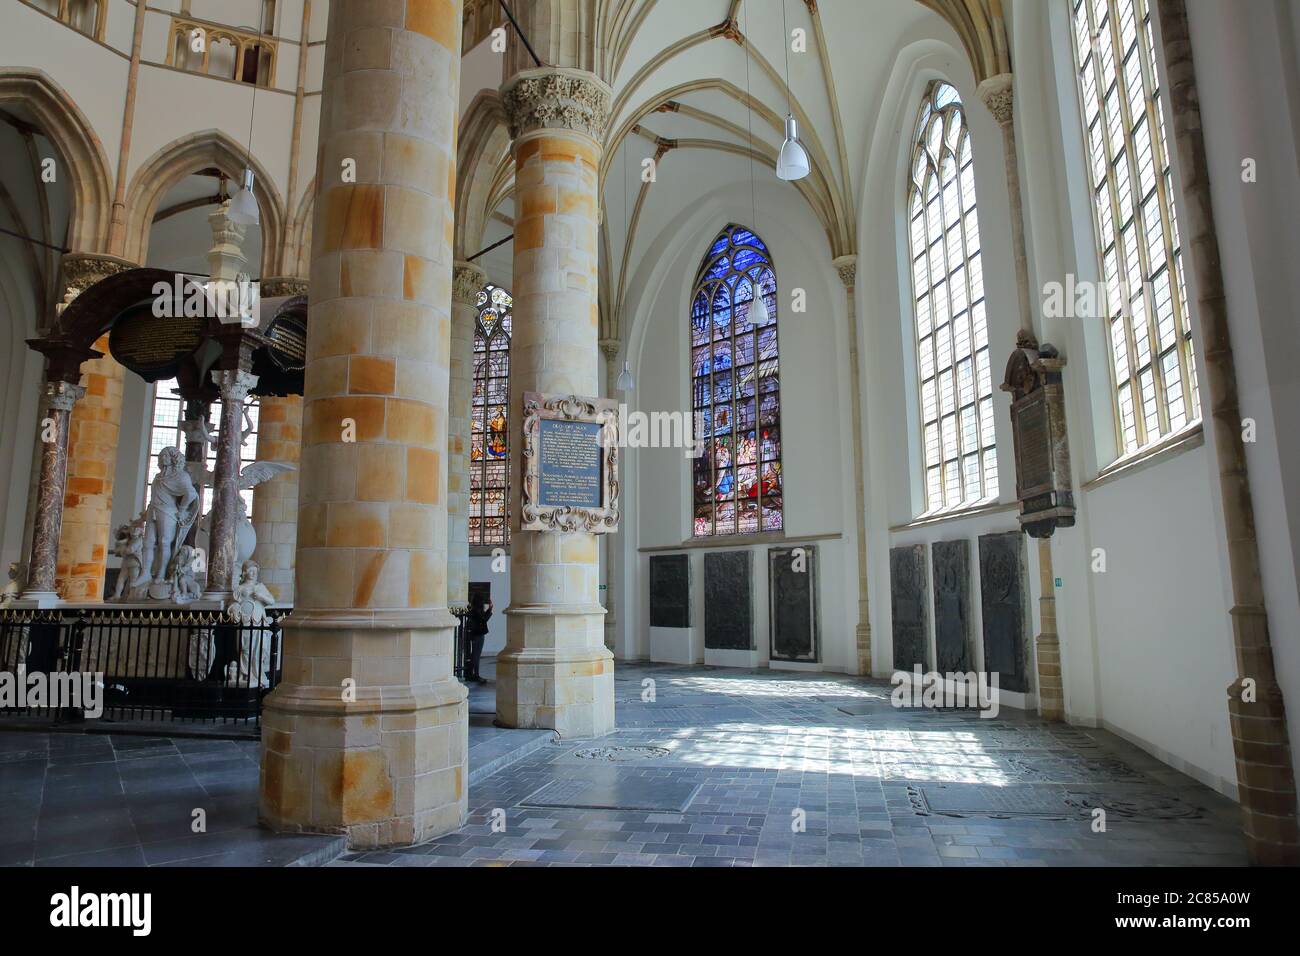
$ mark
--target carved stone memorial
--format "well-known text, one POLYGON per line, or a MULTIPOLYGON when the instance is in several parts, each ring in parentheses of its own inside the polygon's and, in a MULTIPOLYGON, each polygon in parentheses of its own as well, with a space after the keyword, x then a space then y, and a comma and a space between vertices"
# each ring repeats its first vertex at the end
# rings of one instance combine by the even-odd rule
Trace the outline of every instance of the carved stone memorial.
POLYGON ((1075 519, 1061 371, 1066 362, 1052 345, 1044 343, 1041 348, 1032 332, 1021 330, 1017 337, 1017 347, 1009 359, 1001 388, 1012 395, 1011 413, 1016 469, 1017 496, 1020 502, 1020 521, 1024 530, 1033 537, 1050 537, 1056 527, 1071 527, 1075 519))
POLYGON ((968 672, 975 667, 970 642, 971 623, 969 541, 961 540, 934 542, 931 547, 932 571, 933 581, 937 670, 944 673, 955 672, 968 672))
POLYGON ((917 665, 928 671, 928 584, 925 563, 925 545, 915 545, 890 548, 890 571, 894 669, 910 671, 917 665))
POLYGON ((1030 689, 1027 665, 1027 643, 1030 627, 1028 591, 1025 578, 1026 560, 1023 535, 1019 531, 981 535, 979 540, 980 581, 983 625, 984 670, 999 675, 999 689, 1026 693, 1030 689))
POLYGON ((814 662, 819 659, 816 549, 813 545, 790 548, 772 548, 768 551, 769 565, 769 595, 770 659, 800 662, 814 662))
POLYGON ((688 554, 652 555, 649 560, 650 590, 650 626, 655 627, 690 628, 690 563, 688 554))
POLYGON ((610 399, 573 396, 549 396, 527 391, 523 397, 521 513, 521 530, 602 533, 617 531, 619 518, 618 433, 617 403, 610 399))
POLYGON ((705 648, 717 650, 750 650, 754 649, 752 602, 752 553, 747 550, 705 553, 704 561, 705 648))

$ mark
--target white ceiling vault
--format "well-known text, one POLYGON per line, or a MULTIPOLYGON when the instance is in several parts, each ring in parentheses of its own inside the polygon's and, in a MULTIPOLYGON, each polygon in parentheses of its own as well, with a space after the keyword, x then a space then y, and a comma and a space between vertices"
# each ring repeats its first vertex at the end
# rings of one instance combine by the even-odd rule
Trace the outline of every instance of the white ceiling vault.
MULTIPOLYGON (((967 54, 976 82, 1010 70, 1001 0, 515 0, 514 11, 543 62, 592 70, 609 83, 614 93, 602 167, 601 288, 602 339, 619 338, 625 294, 646 250, 688 210, 713 192, 755 179, 761 189, 797 189, 824 232, 831 257, 852 254, 860 197, 855 195, 880 101, 899 49, 918 37, 940 36, 967 54), (787 111, 794 114, 812 165, 812 175, 794 184, 779 184, 774 173, 787 111), (803 51, 790 51, 791 32, 802 30, 803 51), (644 161, 654 159, 654 182, 643 181, 644 161)), ((514 171, 499 98, 490 86, 463 90, 458 189, 458 257, 469 255, 510 233, 514 171)), ((505 56, 491 53, 486 42, 469 53, 463 76, 483 77, 488 56, 500 59, 502 72, 534 66, 514 38, 505 56)), ((508 261, 508 249, 482 261, 493 275, 508 261)))

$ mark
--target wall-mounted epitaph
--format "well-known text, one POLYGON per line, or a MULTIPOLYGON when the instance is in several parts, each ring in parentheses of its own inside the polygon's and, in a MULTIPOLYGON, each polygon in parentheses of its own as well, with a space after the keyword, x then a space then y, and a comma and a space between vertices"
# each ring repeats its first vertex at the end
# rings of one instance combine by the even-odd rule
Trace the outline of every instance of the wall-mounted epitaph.
POLYGON ((120 316, 111 328, 109 339, 109 351, 118 363, 150 382, 172 377, 183 362, 195 354, 204 343, 208 328, 208 320, 201 316, 156 317, 149 308, 142 307, 120 316))
POLYGON ((652 555, 649 560, 650 589, 650 627, 686 628, 690 626, 690 555, 682 554, 669 555, 652 555))
POLYGON ((1061 371, 1066 362, 1049 343, 1040 347, 1033 333, 1023 330, 1017 335, 1017 347, 1009 359, 1001 389, 1012 394, 1011 413, 1016 469, 1017 495, 1020 502, 1020 522, 1025 531, 1035 537, 1050 537, 1056 528, 1073 526, 1075 518, 1061 371))
POLYGON ((266 350, 273 363, 283 371, 299 371, 305 368, 306 357, 306 323, 301 316, 290 313, 275 316, 267 328, 266 335, 267 340, 266 350))
POLYGON ((931 546, 936 648, 936 669, 942 673, 971 671, 974 665, 970 648, 970 627, 971 623, 969 541, 961 540, 934 542, 931 546))
POLYGON ((915 545, 890 548, 890 569, 893 651, 893 666, 895 670, 911 671, 916 664, 924 670, 929 670, 928 657, 928 584, 925 563, 925 545, 915 545))
POLYGON ((818 624, 816 546, 802 546, 791 548, 769 548, 770 658, 774 660, 812 662, 818 661, 818 624))
POLYGON ((707 552, 704 558, 705 648, 717 650, 754 650, 752 599, 752 553, 747 550, 721 552, 707 552))
POLYGON ((547 531, 605 533, 617 530, 619 517, 618 426, 617 403, 611 399, 572 396, 549 396, 527 391, 523 397, 520 520, 521 531, 547 531))
POLYGON ((538 499, 541 506, 599 508, 601 501, 601 424, 591 422, 542 419, 539 423, 538 456, 538 499))
POLYGON ((999 687, 1004 690, 1026 692, 1030 689, 1027 666, 1027 637, 1030 630, 1029 609, 1025 579, 1026 560, 1023 535, 1018 531, 981 535, 979 541, 980 581, 983 627, 984 670, 999 673, 999 687))

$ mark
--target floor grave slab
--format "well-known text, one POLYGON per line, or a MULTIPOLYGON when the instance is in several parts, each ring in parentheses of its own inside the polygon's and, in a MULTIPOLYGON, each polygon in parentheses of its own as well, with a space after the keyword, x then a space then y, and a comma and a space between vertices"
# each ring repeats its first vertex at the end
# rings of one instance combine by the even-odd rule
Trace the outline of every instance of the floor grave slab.
POLYGON ((540 807, 665 812, 683 812, 700 791, 700 783, 646 777, 614 771, 606 774, 596 774, 551 781, 518 803, 522 807, 540 807))

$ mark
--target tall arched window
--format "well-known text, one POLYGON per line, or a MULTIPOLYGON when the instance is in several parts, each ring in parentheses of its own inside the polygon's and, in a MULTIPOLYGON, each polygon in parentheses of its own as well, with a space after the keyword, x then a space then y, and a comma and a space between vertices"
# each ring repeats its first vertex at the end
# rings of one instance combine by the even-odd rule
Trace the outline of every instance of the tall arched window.
POLYGON ((1073 34, 1098 252, 1107 294, 1098 297, 1108 327, 1120 453, 1132 452, 1201 418, 1178 228, 1174 206, 1171 167, 1164 126, 1148 0, 1074 0, 1073 34))
POLYGON ((971 138, 958 92, 948 84, 937 80, 928 88, 916 122, 908 199, 910 248, 926 512, 974 504, 998 494, 997 469, 982 260, 975 191, 971 138))
POLYGON ((508 541, 508 468, 509 454, 507 425, 509 354, 512 320, 512 298, 506 290, 489 284, 479 294, 474 346, 474 377, 473 381, 470 502, 468 536, 470 545, 505 545, 508 541))
POLYGON ((724 229, 713 242, 698 272, 692 298, 691 326, 694 433, 704 452, 693 463, 693 532, 696 537, 779 530, 783 527, 783 502, 776 280, 768 248, 751 230, 734 224, 724 229))

